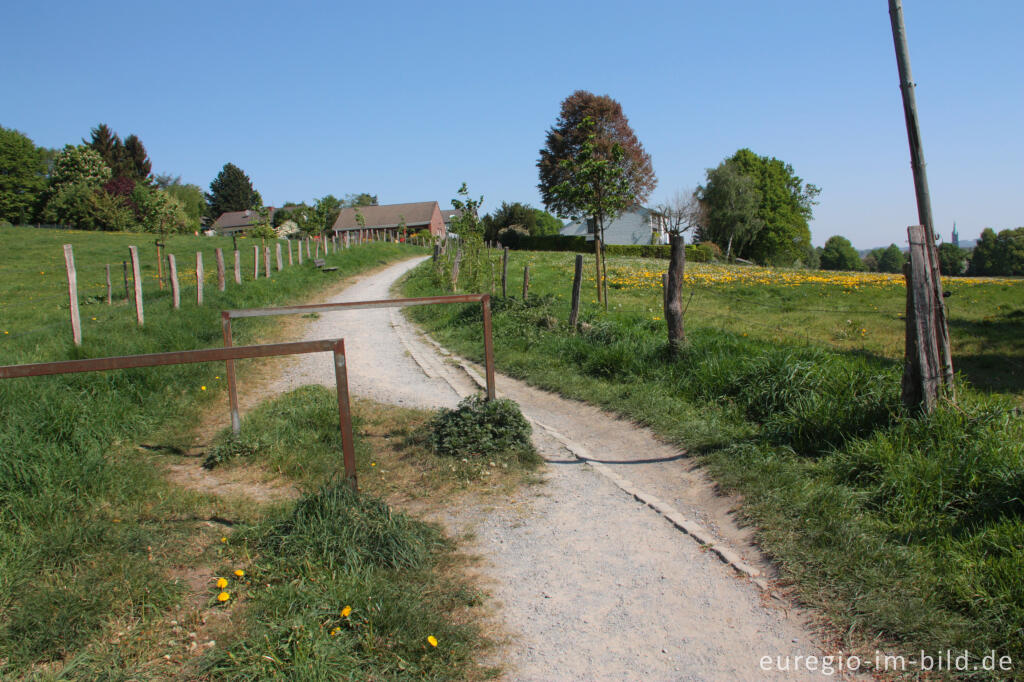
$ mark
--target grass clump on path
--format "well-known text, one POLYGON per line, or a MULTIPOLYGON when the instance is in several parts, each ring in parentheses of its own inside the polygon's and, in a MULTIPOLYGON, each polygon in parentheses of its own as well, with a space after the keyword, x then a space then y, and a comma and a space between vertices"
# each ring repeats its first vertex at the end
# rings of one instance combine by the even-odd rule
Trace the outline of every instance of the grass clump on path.
POLYGON ((509 399, 497 399, 489 401, 478 394, 463 399, 455 409, 442 409, 428 426, 431 444, 437 454, 448 457, 472 459, 487 458, 494 460, 531 465, 536 465, 540 460, 530 440, 532 429, 515 402, 509 399))
MULTIPOLYGON (((569 258, 518 251, 512 260, 530 263, 531 291, 529 301, 495 301, 493 321, 496 363, 502 371, 563 395, 596 403, 643 424, 702 459, 717 482, 743 496, 743 512, 759 529, 759 541, 803 600, 821 609, 854 646, 884 643, 906 652, 968 650, 979 660, 991 650, 1024 661, 1024 478, 1024 423, 1017 402, 1022 386, 1014 364, 1024 326, 1002 309, 1020 287, 1019 281, 952 285, 973 307, 951 312, 954 352, 972 353, 976 340, 962 333, 957 322, 980 314, 1015 321, 1018 343, 1013 347, 1000 326, 1001 375, 973 373, 991 389, 1010 386, 1010 396, 984 393, 959 382, 957 405, 943 404, 929 417, 907 416, 900 405, 900 366, 893 331, 904 321, 871 312, 878 325, 855 321, 873 307, 902 311, 902 289, 862 291, 848 282, 692 283, 696 301, 728 300, 729 308, 694 305, 687 314, 687 346, 678 358, 668 354, 659 288, 639 287, 612 292, 610 312, 584 302, 579 331, 567 328, 569 258), (852 348, 857 339, 833 343, 830 331, 855 326, 866 347, 852 348), (884 330, 889 342, 871 341, 884 330), (788 334, 789 324, 807 333, 788 334), (728 325, 718 318, 728 309, 728 325)), ((471 306, 433 306, 407 312, 450 348, 479 362, 479 311, 471 306)), ((403 292, 414 297, 437 294, 423 267, 407 278, 403 292)), ((633 260, 609 258, 609 269, 634 267, 633 260)), ((980 358, 972 357, 967 367, 980 368, 980 358)))

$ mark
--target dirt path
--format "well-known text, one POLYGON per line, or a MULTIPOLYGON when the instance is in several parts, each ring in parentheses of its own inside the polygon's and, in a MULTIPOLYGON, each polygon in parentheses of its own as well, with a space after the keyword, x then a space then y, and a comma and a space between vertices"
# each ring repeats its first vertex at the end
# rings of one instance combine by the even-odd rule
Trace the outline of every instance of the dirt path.
MULTIPOLYGON (((471 549, 484 557, 500 620, 510 639, 499 656, 510 679, 547 680, 557 679, 756 680, 776 677, 801 678, 801 674, 767 672, 760 667, 761 656, 803 657, 828 653, 808 629, 805 615, 770 595, 769 568, 730 515, 730 505, 679 451, 656 440, 649 432, 583 404, 563 399, 498 375, 497 393, 516 399, 535 426, 535 442, 547 462, 544 485, 522 488, 513 498, 486 508, 454 508, 442 521, 455 532, 472 531, 471 549)), ((478 389, 476 371, 423 337, 396 309, 327 312, 304 328, 304 339, 345 337, 350 386, 353 393, 389 403, 417 407, 453 406, 463 396, 478 389)), ((274 394, 309 382, 333 386, 333 367, 327 357, 301 356, 284 363, 274 394)), ((386 298, 393 283, 420 260, 414 258, 362 279, 329 300, 346 301, 386 298)))

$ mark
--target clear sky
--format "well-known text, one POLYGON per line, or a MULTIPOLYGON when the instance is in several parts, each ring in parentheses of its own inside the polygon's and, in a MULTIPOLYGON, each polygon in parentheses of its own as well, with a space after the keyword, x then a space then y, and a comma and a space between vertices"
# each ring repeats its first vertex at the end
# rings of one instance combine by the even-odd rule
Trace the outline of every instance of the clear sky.
MULTIPOLYGON (((705 171, 742 147, 789 162, 799 176, 823 188, 811 227, 815 245, 841 233, 860 248, 906 242, 906 225, 917 223, 911 170, 886 0, 743 0, 711 2, 552 2, 63 2, 15 3, 4 9, 0 30, 0 125, 20 130, 47 148, 80 142, 98 122, 143 139, 155 168, 206 188, 226 161, 247 172, 268 205, 364 191, 379 195, 382 204, 437 199, 445 209, 463 180, 490 210, 503 200, 540 204, 535 162, 562 100, 578 88, 617 98, 653 161, 659 182, 649 204, 702 182, 705 171)), ((904 9, 937 230, 947 237, 955 220, 962 238, 975 238, 985 225, 999 229, 1024 225, 1024 4, 1016 0, 904 0, 904 9)))

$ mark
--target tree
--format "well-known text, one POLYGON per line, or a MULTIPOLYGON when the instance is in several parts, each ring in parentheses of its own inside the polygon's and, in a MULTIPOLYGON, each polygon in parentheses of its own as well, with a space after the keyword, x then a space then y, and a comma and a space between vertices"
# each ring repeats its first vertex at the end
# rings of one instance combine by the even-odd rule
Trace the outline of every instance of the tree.
POLYGON ((967 252, 954 244, 948 242, 944 242, 937 247, 941 275, 956 276, 963 274, 966 263, 967 252))
POLYGON ((549 129, 537 164, 539 171, 539 187, 545 207, 561 218, 593 218, 597 226, 595 237, 598 273, 598 300, 602 298, 603 244, 605 220, 613 218, 628 205, 645 201, 658 183, 649 156, 630 126, 619 103, 607 95, 598 96, 580 89, 562 102, 560 114, 554 126, 549 129))
MULTIPOLYGON (((791 166, 775 158, 756 155, 750 149, 741 149, 715 169, 709 169, 707 184, 697 190, 705 203, 711 232, 720 232, 728 227, 729 221, 718 214, 721 210, 734 211, 736 206, 721 206, 714 190, 714 181, 719 178, 715 172, 729 165, 735 173, 750 178, 757 195, 756 221, 743 223, 748 231, 742 248, 735 249, 738 256, 764 263, 789 265, 805 257, 810 247, 810 234, 808 222, 813 216, 813 207, 821 189, 796 176, 791 166)), ((722 247, 726 243, 713 239, 722 247)), ((725 198, 732 197, 727 192, 725 198)))
POLYGON ((667 291, 664 308, 670 351, 676 355, 681 351, 685 338, 681 288, 683 283, 685 267, 685 233, 695 228, 701 223, 703 215, 702 205, 695 192, 690 190, 676 192, 672 198, 657 207, 657 213, 665 223, 665 227, 670 236, 670 260, 668 272, 667 291))
POLYGON ((42 149, 36 147, 32 140, 18 131, 0 126, 0 220, 5 220, 15 224, 30 222, 34 216, 46 186, 46 178, 47 166, 42 149))
MULTIPOLYGON (((458 191, 458 198, 452 198, 451 205, 457 212, 451 222, 452 230, 458 240, 458 250, 461 254, 458 278, 451 281, 452 290, 457 290, 459 281, 463 282, 467 291, 478 291, 482 289, 484 270, 483 226, 478 216, 479 207, 483 201, 483 196, 476 200, 470 196, 467 184, 463 183, 458 191)), ((360 215, 357 211, 357 220, 360 215)))
POLYGON ((828 238, 820 257, 820 267, 825 270, 859 271, 863 269, 863 265, 857 252, 847 238, 838 235, 828 238))
POLYGON ((187 231, 197 232, 202 225, 202 219, 206 211, 206 200, 202 188, 194 184, 180 184, 180 176, 175 183, 165 187, 164 191, 180 203, 185 216, 187 231))
POLYGON ((141 140, 136 135, 131 134, 124 141, 123 153, 125 158, 125 167, 128 172, 127 176, 139 183, 149 184, 151 178, 152 164, 141 140))
POLYGON ((863 257, 863 264, 866 271, 879 272, 879 263, 882 257, 885 252, 884 248, 879 247, 871 250, 871 251, 863 257))
POLYGON ((262 199, 259 194, 254 188, 250 179, 241 169, 231 163, 226 163, 220 172, 210 185, 210 192, 206 194, 207 204, 207 215, 214 220, 225 212, 251 210, 262 206, 262 199))
POLYGON ((513 229, 522 234, 527 234, 532 236, 556 234, 564 227, 563 223, 546 211, 529 206, 520 202, 502 202, 501 206, 492 213, 484 216, 481 220, 484 227, 484 235, 486 240, 490 241, 496 239, 503 230, 513 229))
POLYGON ((697 196, 703 207, 699 231, 699 239, 717 244, 725 251, 726 258, 732 258, 734 247, 737 254, 744 254, 746 247, 763 228, 765 224, 759 214, 761 198, 754 179, 743 173, 735 162, 727 160, 714 169, 706 169, 706 185, 697 188, 697 196))
POLYGON ((105 163, 99 153, 84 145, 76 146, 66 145, 54 160, 50 175, 50 184, 53 189, 66 185, 83 183, 98 187, 113 177, 110 167, 105 163))
POLYGON ((366 193, 360 193, 356 194, 347 194, 344 201, 344 205, 349 207, 372 206, 378 206, 378 200, 377 196, 366 193))
POLYGON ((555 216, 545 210, 537 208, 533 208, 535 219, 534 227, 530 231, 531 236, 536 236, 557 235, 565 227, 564 223, 555 216))
POLYGON ((974 249, 971 257, 970 270, 972 274, 1001 276, 1024 275, 1024 226, 1011 230, 1002 230, 998 234, 991 228, 985 228, 982 232, 979 240, 974 249))
POLYGON ((321 234, 327 232, 334 224, 343 206, 343 202, 330 194, 315 201, 309 213, 308 219, 300 223, 300 229, 310 234, 321 234))
POLYGON ((886 273, 901 273, 906 259, 902 251, 894 244, 892 244, 884 250, 878 260, 878 271, 886 273))

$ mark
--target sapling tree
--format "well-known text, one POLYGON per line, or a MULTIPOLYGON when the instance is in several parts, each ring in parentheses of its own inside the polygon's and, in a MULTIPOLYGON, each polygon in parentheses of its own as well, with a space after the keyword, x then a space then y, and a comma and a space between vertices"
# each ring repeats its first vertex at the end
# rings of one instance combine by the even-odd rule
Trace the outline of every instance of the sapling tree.
POLYGON ((679 191, 668 201, 658 206, 655 219, 664 220, 664 226, 670 237, 670 257, 664 311, 670 349, 673 354, 678 354, 685 340, 684 321, 684 310, 682 304, 682 286, 685 268, 685 233, 695 228, 700 224, 702 216, 702 204, 693 191, 679 191))

